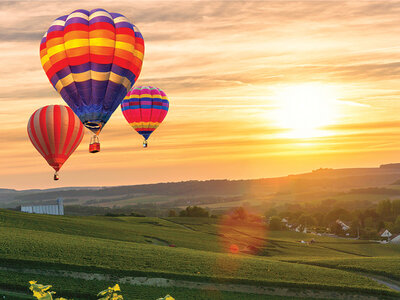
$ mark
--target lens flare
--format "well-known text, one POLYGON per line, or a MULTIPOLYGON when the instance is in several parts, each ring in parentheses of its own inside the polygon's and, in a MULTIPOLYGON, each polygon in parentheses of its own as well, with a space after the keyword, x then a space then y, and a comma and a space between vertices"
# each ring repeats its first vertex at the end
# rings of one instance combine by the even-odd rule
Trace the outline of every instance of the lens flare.
POLYGON ((250 211, 246 208, 240 207, 229 212, 229 213, 222 217, 221 221, 218 226, 220 240, 220 244, 224 252, 234 254, 250 254, 254 255, 259 253, 262 249, 266 241, 266 228, 265 223, 262 217, 256 213, 250 211))

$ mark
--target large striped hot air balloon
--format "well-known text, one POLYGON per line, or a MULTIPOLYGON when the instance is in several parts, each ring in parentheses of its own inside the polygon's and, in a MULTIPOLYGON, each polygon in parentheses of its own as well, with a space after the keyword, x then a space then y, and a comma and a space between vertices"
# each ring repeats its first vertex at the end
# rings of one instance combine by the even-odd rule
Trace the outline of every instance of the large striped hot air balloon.
POLYGON ((30 118, 28 124, 27 129, 29 137, 33 145, 55 171, 54 180, 58 180, 58 172, 63 164, 79 145, 84 135, 84 127, 78 118, 70 108, 62 105, 50 105, 41 108, 35 111, 30 118))
POLYGON ((137 87, 133 87, 128 93, 121 104, 121 109, 123 114, 128 122, 138 133, 144 137, 143 147, 147 147, 147 140, 152 133, 157 129, 166 116, 169 108, 169 103, 167 95, 159 88, 148 86, 141 86, 137 87))
POLYGON ((77 10, 68 15, 61 16, 53 22, 41 41, 40 50, 41 63, 51 83, 85 126, 95 134, 94 138, 98 140, 97 136, 137 79, 141 70, 144 53, 144 42, 140 31, 123 15, 116 13, 110 13, 103 9, 95 9, 91 11, 83 10, 77 10))

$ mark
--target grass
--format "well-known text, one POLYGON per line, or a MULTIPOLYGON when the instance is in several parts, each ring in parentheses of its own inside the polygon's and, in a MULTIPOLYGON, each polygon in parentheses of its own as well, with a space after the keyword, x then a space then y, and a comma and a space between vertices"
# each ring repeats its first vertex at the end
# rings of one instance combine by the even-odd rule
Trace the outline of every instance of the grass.
MULTIPOLYGON (((76 300, 84 300, 97 299, 96 294, 100 291, 116 283, 112 281, 94 280, 86 280, 83 285, 81 279, 77 279, 25 273, 8 272, 0 271, 0 287, 7 287, 6 291, 0 290, 0 297, 5 294, 7 299, 34 299, 29 291, 27 282, 34 278, 39 283, 46 284, 51 282, 52 286, 52 291, 56 291, 56 296, 61 297, 70 297, 76 300), (12 291, 9 289, 24 291, 24 293, 12 291)), ((120 283, 120 285, 124 299, 147 300, 154 300, 169 294, 176 299, 192 300, 190 299, 203 300, 215 299, 220 300, 241 300, 246 299, 263 300, 261 299, 276 300, 287 299, 287 297, 255 294, 248 294, 237 292, 219 291, 210 289, 201 291, 193 289, 178 287, 133 286, 128 284, 120 283)), ((308 298, 293 297, 293 299, 301 300, 308 298)))
MULTIPOLYGON (((67 217, 34 215, 0 210, 0 266, 19 268, 70 270, 108 274, 119 277, 124 276, 144 276, 196 281, 238 283, 261 286, 278 286, 302 289, 307 288, 384 295, 399 295, 372 280, 348 270, 381 273, 393 278, 399 276, 399 259, 393 267, 389 266, 393 258, 400 255, 400 247, 396 246, 374 244, 357 241, 331 238, 292 232, 268 232, 257 227, 244 225, 235 229, 215 219, 175 218, 95 217, 67 217), (241 247, 247 243, 251 244, 260 243, 257 255, 237 255, 225 253, 225 244, 236 243, 241 247), (150 244, 155 238, 178 246, 174 248, 150 244), (309 240, 314 237, 318 242, 309 246, 299 243, 299 240, 309 240)), ((43 284, 57 284, 57 277, 44 278, 43 284)), ((77 282, 83 292, 91 290, 87 282, 77 282)), ((194 295, 176 299, 201 299, 194 295)), ((97 291, 103 288, 96 285, 92 291, 97 291)), ((0 283, 4 287, 4 275, 0 283)), ((17 289, 21 290, 23 279, 17 289)), ((180 289, 173 289, 179 294, 180 289)))
POLYGON ((338 269, 356 271, 368 273, 373 274, 382 275, 396 280, 400 280, 400 257, 390 256, 392 257, 372 257, 345 259, 316 260, 302 261, 304 263, 338 269))

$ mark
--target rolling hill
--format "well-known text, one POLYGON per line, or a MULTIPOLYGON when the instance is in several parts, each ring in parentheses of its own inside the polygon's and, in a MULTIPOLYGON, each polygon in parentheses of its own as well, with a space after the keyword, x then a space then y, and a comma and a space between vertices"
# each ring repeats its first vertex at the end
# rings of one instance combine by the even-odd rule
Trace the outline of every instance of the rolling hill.
POLYGON ((7 208, 15 207, 26 204, 40 204, 53 203, 56 198, 62 197, 66 205, 113 207, 131 206, 140 209, 150 208, 151 210, 177 208, 193 205, 207 206, 215 210, 223 210, 233 206, 237 206, 245 204, 261 209, 265 209, 272 202, 293 201, 306 201, 330 199, 334 198, 338 200, 361 197, 373 201, 377 201, 382 199, 400 197, 400 189, 398 183, 400 179, 400 168, 398 164, 391 164, 373 168, 333 169, 318 169, 306 174, 290 175, 285 177, 245 180, 216 180, 179 182, 124 186, 102 187, 73 187, 39 190, 22 190, 0 189, 0 207, 7 208))

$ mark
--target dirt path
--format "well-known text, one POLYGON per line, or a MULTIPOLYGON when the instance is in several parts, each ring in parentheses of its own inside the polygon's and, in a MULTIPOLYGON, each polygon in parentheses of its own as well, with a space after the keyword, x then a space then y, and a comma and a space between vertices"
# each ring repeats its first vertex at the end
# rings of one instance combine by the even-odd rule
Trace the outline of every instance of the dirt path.
POLYGON ((359 273, 359 274, 369 278, 392 289, 396 291, 400 292, 400 282, 389 278, 378 275, 374 275, 363 273, 359 273))
POLYGON ((47 270, 24 268, 0 267, 1 270, 32 274, 36 274, 53 276, 66 277, 85 280, 91 280, 110 281, 127 284, 147 286, 166 287, 178 287, 203 290, 212 290, 238 292, 250 294, 255 294, 272 295, 288 297, 299 297, 306 298, 355 300, 359 299, 372 300, 379 300, 379 296, 365 295, 359 295, 352 293, 336 291, 320 290, 290 288, 269 286, 258 286, 242 284, 215 283, 205 282, 200 282, 162 278, 136 277, 118 277, 106 274, 80 272, 61 270, 47 270))

